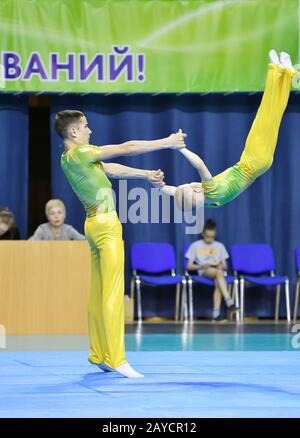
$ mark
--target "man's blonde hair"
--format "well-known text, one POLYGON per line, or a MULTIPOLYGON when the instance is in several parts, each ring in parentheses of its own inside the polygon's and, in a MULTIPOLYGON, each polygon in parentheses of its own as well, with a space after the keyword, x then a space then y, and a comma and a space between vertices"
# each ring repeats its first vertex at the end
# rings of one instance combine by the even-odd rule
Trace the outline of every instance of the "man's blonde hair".
POLYGON ((59 199, 52 199, 48 201, 45 206, 45 213, 47 217, 49 216, 50 212, 51 209, 55 207, 60 207, 64 212, 66 215, 66 211, 64 203, 59 199))

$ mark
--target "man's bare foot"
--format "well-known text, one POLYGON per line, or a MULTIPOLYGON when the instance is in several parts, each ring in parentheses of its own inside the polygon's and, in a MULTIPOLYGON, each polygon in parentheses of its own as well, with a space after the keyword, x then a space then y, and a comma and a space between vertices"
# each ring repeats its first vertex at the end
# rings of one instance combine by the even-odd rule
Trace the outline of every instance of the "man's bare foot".
POLYGON ((113 370, 116 371, 125 377, 130 378, 137 378, 144 377, 144 375, 140 373, 139 373, 132 368, 128 362, 124 364, 123 364, 113 370))
POLYGON ((99 368, 106 372, 111 372, 115 371, 114 369, 110 367, 105 364, 97 364, 98 368, 99 368))

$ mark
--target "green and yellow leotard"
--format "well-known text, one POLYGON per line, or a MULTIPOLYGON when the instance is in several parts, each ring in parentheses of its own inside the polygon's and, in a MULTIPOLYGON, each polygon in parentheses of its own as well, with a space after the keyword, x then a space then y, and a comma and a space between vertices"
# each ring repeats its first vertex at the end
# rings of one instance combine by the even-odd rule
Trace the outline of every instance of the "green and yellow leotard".
POLYGON ((256 178, 268 170, 272 164, 278 136, 281 120, 287 104, 290 92, 292 79, 298 72, 288 68, 284 68, 274 64, 269 64, 266 85, 262 100, 256 116, 246 141, 245 147, 238 163, 215 176, 210 180, 202 181, 205 197, 205 207, 218 207, 226 204, 235 198, 254 182, 256 178))
POLYGON ((115 210, 112 186, 104 171, 101 161, 101 148, 90 145, 81 145, 73 148, 61 155, 61 166, 72 188, 85 208, 87 217, 91 217, 96 216, 97 212, 107 212, 115 210))

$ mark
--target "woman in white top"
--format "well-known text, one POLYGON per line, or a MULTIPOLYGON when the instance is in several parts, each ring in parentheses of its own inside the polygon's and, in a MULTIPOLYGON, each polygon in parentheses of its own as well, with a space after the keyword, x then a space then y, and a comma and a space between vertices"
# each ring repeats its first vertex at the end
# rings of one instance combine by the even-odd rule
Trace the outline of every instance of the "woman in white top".
POLYGON ((191 244, 185 256, 188 260, 188 264, 187 269, 190 271, 198 271, 198 275, 213 279, 215 283, 215 289, 213 299, 214 304, 213 313, 213 321, 219 321, 224 320, 220 314, 220 310, 222 298, 223 297, 230 313, 235 312, 239 309, 234 304, 229 293, 224 273, 227 267, 226 259, 230 257, 224 245, 220 242, 216 241, 217 229, 215 221, 208 219, 205 224, 202 234, 203 239, 197 241, 191 244))

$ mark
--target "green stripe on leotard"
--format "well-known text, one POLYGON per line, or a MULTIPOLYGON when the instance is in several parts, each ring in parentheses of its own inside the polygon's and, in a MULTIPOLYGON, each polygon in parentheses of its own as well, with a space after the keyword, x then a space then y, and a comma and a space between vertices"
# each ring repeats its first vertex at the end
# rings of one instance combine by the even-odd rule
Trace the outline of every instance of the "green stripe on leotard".
POLYGON ((226 204, 235 198, 251 185, 254 180, 249 178, 243 171, 238 162, 235 165, 227 169, 221 173, 217 175, 212 179, 208 181, 202 181, 202 185, 204 189, 205 197, 205 207, 213 208, 214 207, 219 207, 226 204))

